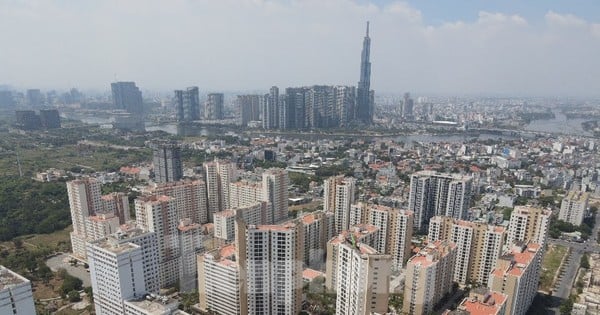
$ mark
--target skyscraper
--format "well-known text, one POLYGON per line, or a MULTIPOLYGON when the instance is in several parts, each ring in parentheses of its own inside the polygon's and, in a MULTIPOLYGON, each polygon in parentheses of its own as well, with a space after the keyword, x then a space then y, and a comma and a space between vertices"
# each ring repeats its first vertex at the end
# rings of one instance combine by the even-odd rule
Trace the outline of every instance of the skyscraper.
POLYGON ((516 206, 511 215, 506 243, 510 246, 518 242, 533 242, 544 246, 547 239, 550 220, 550 217, 552 213, 550 210, 528 206, 516 206))
POLYGON ((174 143, 152 143, 153 153, 153 161, 155 178, 155 182, 161 183, 168 182, 177 181, 181 179, 183 175, 180 148, 174 143))
POLYGON ((278 128, 279 118, 279 112, 278 114, 279 106, 279 90, 277 86, 272 86, 269 94, 264 95, 261 105, 261 117, 264 130, 265 129, 274 129, 278 128))
POLYGON ((199 120, 200 107, 199 98, 199 91, 198 87, 188 87, 186 91, 180 90, 174 90, 174 99, 175 105, 177 112, 177 121, 192 121, 199 120))
POLYGON ((380 253, 391 254, 393 261, 393 269, 396 271, 402 269, 406 260, 410 257, 411 249, 411 241, 413 233, 413 213, 410 211, 401 210, 381 205, 369 205, 368 210, 368 223, 378 227, 380 229, 378 245, 375 249, 380 253))
POLYGON ((45 110, 40 110, 40 116, 41 124, 44 128, 49 129, 51 129, 60 128, 61 126, 60 118, 58 110, 52 109, 49 109, 45 110))
POLYGON ((350 209, 355 200, 355 191, 356 179, 349 177, 345 178, 342 176, 335 176, 324 181, 324 210, 330 212, 334 213, 335 226, 334 233, 338 234, 343 231, 348 229, 350 226, 350 209))
POLYGON ((583 219, 588 206, 589 198, 589 193, 585 192, 577 191, 570 191, 561 202, 561 206, 559 214, 559 219, 570 223, 579 226, 583 223, 583 219))
POLYGON ((29 89, 26 91, 27 105, 33 108, 34 108, 42 106, 44 99, 43 101, 43 96, 40 90, 38 89, 29 89))
POLYGON ((223 93, 209 93, 205 105, 204 118, 208 120, 218 120, 223 119, 223 115, 224 97, 223 93))
POLYGON ((357 99, 356 118, 360 121, 366 124, 372 123, 373 115, 373 106, 370 87, 371 64, 370 61, 370 46, 371 40, 369 36, 369 22, 367 22, 366 35, 363 41, 363 46, 361 56, 361 60, 360 79, 358 83, 357 94, 357 99))
POLYGON ((262 200, 269 202, 270 209, 268 209, 266 219, 268 223, 272 224, 281 222, 288 218, 288 191, 289 181, 287 171, 284 169, 272 168, 267 170, 263 174, 263 182, 262 186, 263 190, 263 196, 262 200))
POLYGON ((230 198, 229 199, 230 184, 235 176, 235 164, 227 160, 217 160, 204 163, 206 185, 207 189, 207 194, 208 216, 210 222, 213 222, 213 214, 230 208, 229 206, 230 198))
POLYGON ((36 314, 36 312, 33 298, 31 282, 24 277, 0 265, 0 314, 15 314, 17 315, 36 314))
POLYGON ((237 95, 237 104, 239 108, 240 116, 240 122, 242 126, 247 126, 249 121, 256 121, 260 120, 260 95, 237 95))
POLYGON ((70 234, 73 253, 77 256, 82 258, 86 256, 85 243, 87 239, 86 226, 87 217, 96 215, 101 208, 101 185, 95 178, 85 178, 83 179, 67 182, 67 187, 73 230, 70 234))
POLYGON ((142 96, 141 92, 134 82, 116 82, 111 84, 112 96, 115 109, 121 109, 135 115, 143 115, 143 105, 142 96))
POLYGON ((447 174, 430 171, 421 171, 411 175, 409 202, 408 209, 414 212, 415 218, 415 228, 424 232, 427 231, 428 222, 431 217, 438 215, 443 215, 459 219, 466 219, 468 209, 470 205, 470 200, 472 177, 454 174, 447 174))

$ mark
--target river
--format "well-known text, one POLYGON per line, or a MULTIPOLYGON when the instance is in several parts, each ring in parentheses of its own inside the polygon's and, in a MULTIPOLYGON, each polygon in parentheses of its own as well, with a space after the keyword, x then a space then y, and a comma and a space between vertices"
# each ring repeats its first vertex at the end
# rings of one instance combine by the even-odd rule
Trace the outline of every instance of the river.
POLYGON ((563 114, 559 111, 553 111, 555 117, 554 119, 532 120, 529 124, 525 126, 525 130, 532 131, 558 134, 577 135, 592 136, 592 134, 584 130, 581 124, 587 120, 579 118, 575 119, 569 119, 563 114))

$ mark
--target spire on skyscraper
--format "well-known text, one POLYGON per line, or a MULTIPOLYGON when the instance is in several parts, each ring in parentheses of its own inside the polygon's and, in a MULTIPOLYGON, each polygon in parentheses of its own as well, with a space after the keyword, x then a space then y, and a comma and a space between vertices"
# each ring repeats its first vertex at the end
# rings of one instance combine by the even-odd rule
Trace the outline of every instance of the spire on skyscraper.
POLYGON ((367 21, 366 35, 363 41, 363 47, 361 55, 361 60, 360 79, 358 83, 357 93, 356 112, 355 118, 359 121, 368 124, 372 123, 373 115, 373 104, 370 86, 371 63, 370 62, 370 48, 369 25, 369 21, 367 21))

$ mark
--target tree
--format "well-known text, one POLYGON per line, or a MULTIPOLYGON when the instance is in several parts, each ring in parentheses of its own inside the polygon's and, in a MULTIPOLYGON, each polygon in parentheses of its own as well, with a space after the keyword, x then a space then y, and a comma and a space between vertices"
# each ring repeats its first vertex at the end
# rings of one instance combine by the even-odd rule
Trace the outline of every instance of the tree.
POLYGON ((77 302, 81 301, 80 294, 79 292, 75 290, 72 290, 67 293, 67 297, 70 303, 71 302, 77 302))
POLYGON ((580 267, 585 269, 589 269, 590 267, 589 258, 587 253, 585 253, 581 258, 580 263, 580 267))
POLYGON ((64 279, 62 286, 61 284, 60 292, 64 295, 68 294, 69 292, 74 290, 77 291, 82 290, 82 284, 83 286, 82 280, 79 279, 68 274, 67 274, 64 279))

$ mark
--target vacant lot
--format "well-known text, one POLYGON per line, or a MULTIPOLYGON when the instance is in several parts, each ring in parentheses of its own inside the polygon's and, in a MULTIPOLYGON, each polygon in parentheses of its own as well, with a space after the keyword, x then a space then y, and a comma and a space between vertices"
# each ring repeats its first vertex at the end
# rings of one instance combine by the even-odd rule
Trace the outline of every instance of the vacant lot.
POLYGON ((551 290, 553 286, 555 277, 560 270, 560 266, 562 261, 564 257, 567 253, 567 248, 563 246, 557 245, 549 245, 548 249, 544 256, 542 264, 542 270, 540 280, 540 289, 547 292, 551 290))

